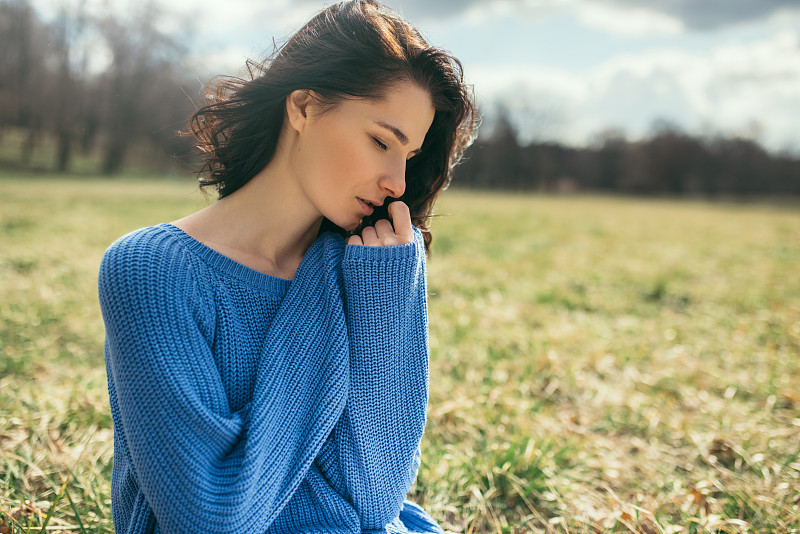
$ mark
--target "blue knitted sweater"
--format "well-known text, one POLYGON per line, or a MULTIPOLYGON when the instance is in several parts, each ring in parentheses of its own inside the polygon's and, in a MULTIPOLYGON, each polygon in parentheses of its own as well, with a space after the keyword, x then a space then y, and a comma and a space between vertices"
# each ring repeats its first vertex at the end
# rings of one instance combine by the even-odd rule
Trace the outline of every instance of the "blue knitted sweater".
POLYGON ((260 273, 223 256, 168 223, 134 231, 111 244, 103 259, 99 276, 99 296, 106 328, 105 350, 111 411, 114 425, 114 459, 112 479, 112 510, 116 533, 371 533, 442 532, 421 508, 404 500, 416 474, 427 400, 428 360, 425 260, 421 234, 415 230, 415 243, 389 247, 346 246, 341 237, 325 233, 307 251, 292 282, 260 273))

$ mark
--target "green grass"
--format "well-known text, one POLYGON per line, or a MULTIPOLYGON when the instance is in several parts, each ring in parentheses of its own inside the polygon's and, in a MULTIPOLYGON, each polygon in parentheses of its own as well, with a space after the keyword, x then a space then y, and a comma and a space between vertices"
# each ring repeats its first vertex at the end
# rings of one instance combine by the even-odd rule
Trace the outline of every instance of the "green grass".
MULTIPOLYGON (((429 420, 423 444, 423 462, 412 496, 450 530, 458 532, 532 532, 752 533, 800 532, 800 211, 797 206, 577 197, 483 194, 451 191, 441 198, 429 268, 431 367, 429 420)), ((175 219, 206 204, 189 179, 183 182, 3 178, 0 209, 0 522, 13 532, 111 532, 110 489, 112 438, 102 354, 103 329, 96 299, 96 272, 104 249, 113 239, 137 227, 175 219)))

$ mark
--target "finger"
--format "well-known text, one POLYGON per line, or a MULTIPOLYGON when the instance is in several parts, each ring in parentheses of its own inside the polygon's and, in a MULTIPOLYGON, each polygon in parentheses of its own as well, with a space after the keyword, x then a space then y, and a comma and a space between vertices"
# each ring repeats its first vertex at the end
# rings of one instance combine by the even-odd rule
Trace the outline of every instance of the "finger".
POLYGON ((378 239, 383 246, 393 245, 398 243, 398 239, 395 234, 392 224, 387 219, 380 219, 374 225, 378 239))
POLYGON ((409 208, 403 201, 394 201, 388 207, 388 212, 392 220, 395 234, 401 243, 409 243, 413 241, 414 237, 409 208))
POLYGON ((371 226, 363 228, 361 237, 364 245, 369 246, 379 246, 380 244, 375 228, 371 226))
POLYGON ((378 239, 390 238, 394 237, 394 228, 392 228, 392 223, 391 223, 385 219, 381 219, 375 222, 375 231, 378 235, 378 239))
POLYGON ((351 235, 347 242, 348 245, 363 245, 362 238, 358 235, 351 235))

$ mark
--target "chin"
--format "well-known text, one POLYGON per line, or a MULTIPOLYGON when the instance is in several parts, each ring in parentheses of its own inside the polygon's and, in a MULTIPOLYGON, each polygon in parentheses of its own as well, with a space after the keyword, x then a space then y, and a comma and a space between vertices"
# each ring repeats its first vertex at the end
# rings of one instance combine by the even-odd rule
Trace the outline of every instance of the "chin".
POLYGON ((359 221, 345 225, 341 226, 340 227, 349 232, 353 232, 359 228, 361 224, 361 220, 359 220, 359 221))
POLYGON ((346 231, 352 232, 358 229, 361 225, 362 219, 352 220, 353 219, 347 220, 348 219, 341 220, 337 220, 328 218, 328 221, 333 224, 346 231))

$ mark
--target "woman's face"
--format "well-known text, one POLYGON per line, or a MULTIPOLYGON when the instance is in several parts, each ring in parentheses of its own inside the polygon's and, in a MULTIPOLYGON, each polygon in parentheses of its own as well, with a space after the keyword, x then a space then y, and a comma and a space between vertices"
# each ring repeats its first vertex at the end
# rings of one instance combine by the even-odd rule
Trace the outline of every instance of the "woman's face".
POLYGON ((317 103, 310 103, 306 109, 307 117, 298 133, 298 148, 295 153, 294 164, 302 192, 317 212, 341 228, 351 230, 357 227, 362 217, 371 214, 374 206, 381 205, 387 197, 400 197, 405 190, 405 172, 407 161, 418 153, 434 117, 434 110, 429 92, 410 82, 401 82, 391 86, 382 100, 346 99, 324 113, 317 103))

